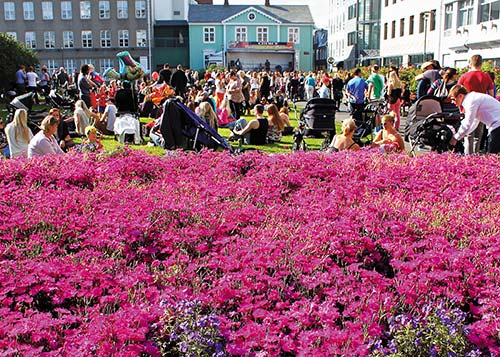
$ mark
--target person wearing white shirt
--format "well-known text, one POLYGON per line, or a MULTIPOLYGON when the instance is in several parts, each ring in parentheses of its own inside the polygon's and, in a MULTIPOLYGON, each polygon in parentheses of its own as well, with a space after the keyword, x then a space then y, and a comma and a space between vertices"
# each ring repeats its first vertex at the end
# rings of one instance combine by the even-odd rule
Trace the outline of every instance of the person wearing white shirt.
POLYGON ((49 154, 64 154, 63 150, 60 148, 59 144, 55 138, 54 135, 57 131, 59 120, 55 117, 51 115, 47 115, 42 121, 40 125, 41 130, 31 139, 28 148, 28 158, 31 158, 35 156, 41 156, 49 154))
POLYGON ((37 93, 37 85, 38 75, 34 72, 34 68, 30 65, 26 74, 27 80, 27 90, 35 93, 34 100, 35 98, 35 103, 38 104, 39 103, 37 93))
POLYGON ((22 156, 27 157, 28 147, 29 143, 33 136, 32 132, 27 125, 27 119, 28 117, 26 109, 16 109, 14 116, 13 121, 6 126, 5 131, 7 139, 9 146, 11 158, 19 157, 22 156))
POLYGON ((461 123, 460 127, 457 132, 450 141, 450 145, 455 145, 459 141, 472 132, 480 122, 484 123, 488 131, 488 142, 487 153, 500 153, 500 102, 490 95, 476 92, 468 92, 466 88, 460 85, 455 85, 450 91, 448 96, 457 106, 465 116, 461 123))

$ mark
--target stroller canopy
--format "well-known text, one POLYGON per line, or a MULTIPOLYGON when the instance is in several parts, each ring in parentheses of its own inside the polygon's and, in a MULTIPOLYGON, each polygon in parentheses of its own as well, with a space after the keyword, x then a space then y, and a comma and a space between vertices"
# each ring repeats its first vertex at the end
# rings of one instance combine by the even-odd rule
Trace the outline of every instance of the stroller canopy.
POLYGON ((311 98, 306 104, 301 114, 301 120, 306 123, 306 127, 317 130, 335 130, 335 115, 337 108, 336 108, 334 100, 326 98, 311 98))
POLYGON ((186 149, 194 148, 197 149, 203 147, 215 149, 218 145, 224 149, 232 150, 231 146, 226 139, 219 135, 215 129, 210 126, 196 114, 176 99, 170 99, 165 102, 163 116, 162 115, 160 130, 165 143, 163 148, 171 150, 179 148, 186 149), (192 146, 190 145, 191 140, 192 146))

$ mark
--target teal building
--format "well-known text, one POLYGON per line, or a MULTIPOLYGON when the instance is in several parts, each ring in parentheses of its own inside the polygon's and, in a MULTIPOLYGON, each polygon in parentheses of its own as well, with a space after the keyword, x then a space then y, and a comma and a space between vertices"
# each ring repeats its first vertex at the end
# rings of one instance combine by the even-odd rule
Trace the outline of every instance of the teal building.
POLYGON ((218 64, 232 68, 240 68, 246 70, 269 69, 274 70, 278 68, 284 70, 298 69, 307 71, 312 70, 314 61, 313 42, 314 23, 308 5, 281 5, 269 6, 247 5, 190 5, 188 15, 189 37, 189 51, 190 67, 195 70, 201 70, 212 64, 218 64))

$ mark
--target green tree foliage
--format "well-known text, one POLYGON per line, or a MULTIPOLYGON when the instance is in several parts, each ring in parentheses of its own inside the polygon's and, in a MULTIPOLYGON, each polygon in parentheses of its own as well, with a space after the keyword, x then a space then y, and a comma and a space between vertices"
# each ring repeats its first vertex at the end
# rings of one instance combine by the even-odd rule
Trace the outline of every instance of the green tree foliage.
POLYGON ((8 87, 10 83, 14 81, 14 77, 19 65, 23 64, 27 66, 33 65, 34 66, 38 65, 39 61, 34 51, 29 50, 21 43, 13 39, 4 33, 0 33, 0 47, 3 51, 0 51, 0 87, 8 87))

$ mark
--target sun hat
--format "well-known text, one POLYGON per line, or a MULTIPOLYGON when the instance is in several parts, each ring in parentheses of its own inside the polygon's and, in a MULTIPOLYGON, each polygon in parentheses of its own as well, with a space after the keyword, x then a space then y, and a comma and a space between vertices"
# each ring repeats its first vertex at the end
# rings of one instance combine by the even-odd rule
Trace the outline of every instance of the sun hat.
POLYGON ((87 136, 92 132, 97 132, 97 131, 96 127, 92 126, 87 126, 85 129, 85 135, 87 136))
POLYGON ((421 67, 422 69, 423 70, 429 69, 427 68, 431 66, 434 68, 434 63, 431 61, 426 61, 428 62, 424 62, 421 67))

